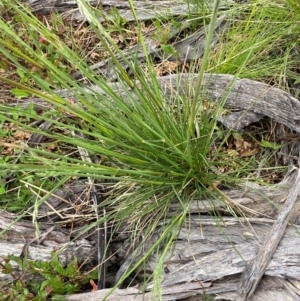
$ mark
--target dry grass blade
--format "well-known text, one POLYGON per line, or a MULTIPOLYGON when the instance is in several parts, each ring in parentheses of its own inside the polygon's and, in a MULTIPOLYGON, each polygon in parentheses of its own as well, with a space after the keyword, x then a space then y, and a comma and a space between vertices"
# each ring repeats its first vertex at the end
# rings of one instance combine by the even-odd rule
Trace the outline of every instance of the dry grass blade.
MULTIPOLYGON (((100 199, 95 188, 94 181, 91 177, 88 177, 88 183, 90 186, 90 195, 92 199, 95 210, 96 221, 97 237, 98 242, 97 246, 98 260, 98 283, 97 285, 98 289, 105 289, 105 278, 106 274, 105 261, 105 253, 107 246, 107 225, 105 221, 103 228, 99 224, 99 211, 98 213, 100 203, 100 199)), ((82 161, 88 163, 92 163, 92 161, 87 150, 79 146, 78 148, 82 161)), ((79 135, 81 138, 85 138, 82 133, 77 133, 73 131, 73 136, 79 135)), ((103 215, 105 216, 107 211, 103 207, 103 215)))

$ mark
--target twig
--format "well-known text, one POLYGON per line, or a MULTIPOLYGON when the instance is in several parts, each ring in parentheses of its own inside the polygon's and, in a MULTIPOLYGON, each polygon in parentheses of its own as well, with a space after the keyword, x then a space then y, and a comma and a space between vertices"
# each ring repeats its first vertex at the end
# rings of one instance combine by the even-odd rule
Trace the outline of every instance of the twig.
POLYGON ((38 242, 36 243, 41 244, 45 239, 49 233, 51 233, 55 228, 55 226, 52 226, 47 230, 42 233, 39 237, 36 237, 32 239, 31 240, 26 242, 24 246, 20 255, 18 256, 22 259, 24 259, 28 253, 28 250, 31 244, 35 242, 38 242))
POLYGON ((282 209, 268 236, 262 244, 258 253, 251 263, 248 264, 240 280, 239 287, 237 292, 239 297, 238 297, 237 301, 243 301, 250 297, 254 292, 264 273, 272 257, 275 252, 280 241, 285 231, 287 225, 291 216, 294 205, 300 192, 300 172, 298 168, 297 170, 298 174, 294 184, 290 191, 286 201, 282 208, 282 209))

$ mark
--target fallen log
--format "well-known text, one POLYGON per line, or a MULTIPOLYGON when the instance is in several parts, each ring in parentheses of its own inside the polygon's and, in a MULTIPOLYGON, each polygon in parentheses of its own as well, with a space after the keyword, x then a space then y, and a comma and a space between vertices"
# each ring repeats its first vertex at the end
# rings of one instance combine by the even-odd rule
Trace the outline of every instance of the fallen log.
MULTIPOLYGON (((182 0, 173 2, 169 1, 139 1, 133 0, 137 19, 141 21, 144 20, 155 19, 159 16, 170 17, 186 15, 190 14, 193 12, 197 11, 197 6, 191 3, 189 4, 182 0)), ((61 13, 63 17, 78 21, 79 22, 86 21, 85 16, 81 13, 75 0, 23 0, 22 2, 30 7, 32 12, 46 15, 55 12, 61 13)), ((127 21, 135 21, 135 17, 132 12, 128 1, 116 0, 88 0, 87 2, 92 6, 97 8, 104 14, 98 17, 99 21, 104 21, 106 13, 108 15, 112 8, 117 9, 120 17, 127 21)), ((229 0, 221 0, 221 9, 228 9, 235 3, 229 0)), ((207 2, 205 8, 212 7, 212 3, 207 2)))
MULTIPOLYGON (((300 110, 300 102, 288 93, 282 90, 264 83, 247 79, 241 79, 229 74, 212 74, 206 73, 202 85, 202 91, 199 98, 214 102, 221 104, 226 108, 230 108, 241 109, 241 112, 218 117, 219 121, 229 128, 236 130, 241 130, 247 125, 257 121, 265 116, 271 118, 279 123, 283 124, 288 128, 300 134, 300 118, 298 113, 300 110)), ((166 97, 167 101, 171 101, 178 95, 187 95, 192 99, 194 90, 197 83, 197 74, 191 73, 181 73, 158 77, 157 81, 166 97)), ((22 99, 8 105, 14 106, 18 105, 25 108, 32 104, 36 110, 52 108, 54 106, 39 98, 32 97, 22 99)), ((126 101, 128 98, 128 88, 118 82, 106 83, 110 87, 126 101)), ((93 94, 97 93, 109 99, 111 97, 105 93, 105 89, 93 84, 83 89, 88 93, 93 94)), ((64 90, 60 91, 55 92, 66 100, 70 98, 76 101, 76 95, 69 90, 64 90)), ((131 97, 135 97, 132 90, 131 97)), ((149 82, 150 87, 152 82, 149 82)))
MULTIPOLYGON (((117 289, 111 293, 108 289, 94 292, 67 296, 66 301, 97 301, 101 300, 114 301, 148 301, 157 300, 168 301, 179 300, 192 301, 207 300, 207 296, 212 295, 216 295, 215 300, 236 300, 237 295, 229 290, 235 291, 237 284, 234 280, 228 279, 223 279, 222 282, 215 282, 213 288, 210 283, 202 283, 197 281, 190 283, 178 284, 162 289, 162 296, 159 300, 154 298, 150 291, 142 295, 137 288, 130 288, 121 290, 117 289), (218 293, 226 290, 229 292, 220 294, 218 293)), ((251 301, 262 301, 266 300, 270 301, 287 300, 300 301, 298 294, 293 292, 293 287, 296 283, 282 279, 265 276, 256 292, 256 297, 248 300, 251 301)))
MULTIPOLYGON (((270 219, 260 218, 237 221, 235 218, 223 218, 218 224, 215 219, 210 218, 196 214, 192 214, 183 227, 175 244, 173 251, 167 254, 164 264, 164 272, 162 286, 163 300, 175 300, 189 296, 217 295, 224 296, 225 300, 236 300, 236 292, 241 274, 247 261, 253 259, 259 247, 259 242, 263 241, 274 221, 270 219)), ((292 279, 299 279, 298 256, 298 245, 300 241, 299 226, 289 226, 268 267, 265 274, 274 277, 270 279, 266 277, 251 300, 275 300, 275 296, 281 300, 299 300, 291 296, 295 296, 295 291, 291 290, 292 284, 292 279)), ((69 241, 67 234, 57 240, 57 233, 51 233, 51 237, 46 237, 42 245, 29 245, 27 257, 33 260, 50 260, 54 245, 61 261, 65 265, 77 256, 79 262, 84 262, 88 259, 95 263, 96 259, 94 243, 80 245, 79 241, 59 246, 57 242, 69 241), (58 252, 60 247, 63 252, 58 252), (48 247, 44 246, 47 242, 48 247)), ((11 226, 9 240, 1 241, 0 257, 4 258, 8 254, 20 255, 27 239, 35 237, 35 230, 31 222, 21 221, 11 226), (18 242, 21 237, 24 242, 18 242), (12 236, 15 231, 17 236, 12 236)), ((94 293, 69 296, 66 300, 91 300, 104 296, 110 290, 105 290, 94 293)), ((6 213, 1 213, 1 228, 7 229, 8 225, 17 217, 11 214, 5 219, 6 213)), ((132 299, 133 289, 117 291, 120 296, 120 300, 132 299)), ((154 255, 147 264, 147 269, 154 270, 157 259, 154 255)), ((148 298, 152 295, 149 291, 145 296, 141 293, 137 299, 148 298)), ((115 292, 109 300, 118 300, 115 292)), ((40 229, 44 230, 48 225, 40 224, 40 229)), ((119 247, 112 244, 110 247, 122 251, 119 247)), ((146 289, 151 291, 151 284, 146 289)), ((134 290, 135 295, 139 290, 134 290)))
MULTIPOLYGON (((169 251, 165 257, 162 282, 162 300, 176 300, 194 296, 218 296, 216 300, 237 300, 237 294, 238 282, 247 262, 253 259, 261 243, 268 234, 275 220, 260 218, 245 219, 223 218, 217 226, 215 219, 195 214, 191 215, 180 232, 178 239, 174 244, 174 249, 169 251)), ((271 261, 266 270, 265 275, 257 290, 250 300, 300 300, 296 297, 297 289, 293 286, 293 282, 300 279, 300 270, 298 264, 298 246, 300 242, 299 226, 294 225, 288 227, 271 261)), ((60 253, 60 261, 67 263, 76 256, 81 261, 86 259, 85 254, 91 258, 91 254, 95 253, 95 249, 92 244, 81 247, 75 242, 60 253)), ((137 300, 150 300, 152 284, 148 284, 144 293, 135 288, 130 288, 126 290, 117 290, 106 300, 130 300, 135 295, 137 300)), ((46 247, 41 245, 29 246, 28 253, 29 258, 33 260, 37 259, 48 260, 53 247, 46 247)), ((23 243, 15 241, 6 242, 1 239, 0 258, 6 257, 5 252, 13 253, 18 256, 22 249, 23 243)), ((107 289, 95 292, 68 296, 66 300, 100 300, 111 291, 107 289)), ((157 256, 153 255, 147 264, 147 269, 154 269, 157 262, 157 256)), ((16 223, 11 229, 18 229, 22 234, 20 223, 16 223)), ((25 232, 24 222, 21 222, 25 232)))

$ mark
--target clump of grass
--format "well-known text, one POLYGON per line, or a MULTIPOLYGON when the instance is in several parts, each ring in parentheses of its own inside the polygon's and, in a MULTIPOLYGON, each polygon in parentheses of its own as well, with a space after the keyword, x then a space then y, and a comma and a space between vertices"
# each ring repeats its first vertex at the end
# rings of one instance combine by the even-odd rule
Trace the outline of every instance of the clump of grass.
POLYGON ((297 1, 267 1, 257 0, 249 2, 247 5, 238 5, 233 8, 231 12, 232 26, 223 36, 213 55, 211 55, 210 72, 233 74, 239 74, 240 77, 247 78, 274 84, 283 89, 289 91, 292 82, 298 81, 299 65, 299 60, 298 49, 300 29, 299 28, 300 16, 297 1))
MULTIPOLYGON (((124 55, 98 20, 93 10, 84 1, 78 1, 79 6, 87 18, 96 36, 114 63, 114 71, 123 88, 123 93, 118 93, 106 80, 98 75, 54 33, 50 31, 18 1, 1 1, 13 16, 12 23, 0 21, 2 32, 0 39, 0 54, 15 67, 22 80, 17 80, 0 77, 0 81, 18 89, 19 93, 37 96, 53 105, 53 109, 40 116, 30 110, 1 106, 1 120, 12 123, 26 131, 42 133, 48 140, 66 146, 66 153, 74 153, 78 146, 83 148, 92 156, 97 156, 98 160, 91 163, 83 162, 78 155, 67 155, 59 151, 51 152, 42 144, 36 149, 21 147, 25 151, 20 163, 0 162, 3 171, 21 172, 42 179, 68 179, 82 177, 109 181, 113 189, 101 206, 106 208, 107 214, 99 219, 99 223, 110 222, 116 224, 129 222, 136 235, 143 232, 147 238, 151 236, 159 224, 164 226, 161 236, 131 270, 144 262, 151 253, 161 245, 165 245, 165 252, 175 237, 185 219, 192 200, 204 198, 208 199, 217 198, 222 202, 222 196, 216 188, 216 183, 224 183, 228 186, 237 184, 242 169, 252 170, 252 166, 242 163, 236 172, 214 172, 228 167, 228 158, 211 154, 216 138, 216 116, 221 108, 217 106, 209 111, 202 110, 206 100, 199 98, 203 75, 207 68, 209 44, 218 10, 219 1, 215 1, 214 10, 203 63, 199 74, 197 90, 186 97, 178 94, 171 100, 165 96, 157 81, 151 59, 146 55, 147 73, 142 70, 134 52, 130 61, 124 55), (51 131, 38 130, 18 119, 13 118, 17 115, 28 120, 40 119, 54 123, 51 131), (96 92, 91 85, 87 88, 75 81, 69 74, 69 65, 84 75, 87 82, 100 88, 104 93, 96 92), (13 22, 21 22, 28 33, 32 43, 24 40, 15 32, 13 22), (56 60, 43 55, 44 51, 33 51, 40 46, 39 36, 43 38, 51 52, 55 52, 56 60), (168 214, 169 206, 174 200, 180 204, 177 214, 170 218, 168 214), (61 97, 55 88, 66 88, 72 96, 72 101, 61 97), (118 54, 129 67, 133 76, 129 76, 117 59, 118 54), (80 135, 71 135, 74 131, 80 135)), ((137 19, 138 41, 147 54, 139 23, 137 19)), ((161 275, 155 273, 154 278, 157 291, 161 275)), ((163 251, 158 263, 158 270, 163 265, 163 251)), ((227 54, 229 63, 234 66, 231 56, 227 54)), ((224 67, 220 61, 219 68, 224 67)))

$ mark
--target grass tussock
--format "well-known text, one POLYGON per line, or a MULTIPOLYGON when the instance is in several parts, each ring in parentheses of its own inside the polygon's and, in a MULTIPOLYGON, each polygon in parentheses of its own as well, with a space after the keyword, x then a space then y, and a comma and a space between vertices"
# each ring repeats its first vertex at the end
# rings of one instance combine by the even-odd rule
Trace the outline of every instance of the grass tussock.
MULTIPOLYGON (((270 82, 288 90, 297 82, 299 21, 298 5, 291 1, 272 1, 253 1, 244 6, 235 5, 227 11, 231 26, 221 38, 219 44, 212 50, 208 47, 212 38, 214 25, 219 14, 219 1, 215 1, 213 10, 205 9, 188 18, 193 18, 193 22, 210 22, 206 48, 200 66, 197 61, 190 65, 190 70, 198 71, 197 88, 191 95, 177 95, 171 99, 167 97, 157 81, 155 63, 147 54, 144 35, 145 25, 138 21, 126 27, 121 19, 116 19, 106 27, 98 21, 95 10, 82 1, 77 1, 90 26, 84 32, 95 44, 90 53, 96 53, 95 49, 99 50, 98 58, 111 58, 112 70, 122 88, 122 94, 113 89, 113 85, 89 67, 90 61, 73 36, 66 35, 64 40, 61 33, 65 31, 62 19, 56 13, 50 17, 54 23, 50 25, 40 20, 18 1, 1 1, 9 22, 3 16, 0 20, 0 53, 5 76, 0 75, 0 81, 13 88, 12 92, 19 98, 38 97, 51 104, 51 109, 44 111, 42 115, 36 111, 33 105, 25 109, 0 105, 0 121, 3 129, 9 124, 25 133, 41 133, 44 138, 36 148, 9 143, 15 149, 0 160, 1 178, 12 173, 18 183, 34 184, 50 192, 41 198, 39 188, 36 188, 37 198, 23 186, 12 187, 21 194, 22 203, 10 204, 5 201, 3 206, 20 213, 24 215, 35 209, 33 219, 37 223, 38 207, 51 194, 54 180, 56 188, 73 179, 89 178, 107 185, 105 200, 98 206, 107 212, 98 218, 98 223, 116 225, 130 224, 133 239, 142 234, 148 239, 155 233, 157 225, 164 225, 161 236, 137 263, 120 280, 124 279, 163 244, 165 248, 158 260, 158 268, 153 277, 158 292, 164 255, 176 236, 188 213, 189 205, 196 199, 217 200, 228 205, 224 196, 217 187, 233 187, 254 176, 260 162, 256 156, 229 156, 230 141, 244 140, 241 135, 227 131, 217 121, 217 117, 223 109, 222 105, 212 106, 200 97, 204 72, 224 73, 270 82), (133 52, 129 60, 124 54, 114 35, 119 34, 124 42, 132 33, 146 56, 143 65, 138 59, 138 52, 133 52), (39 120, 52 122, 51 130, 43 130, 32 126, 31 122, 39 120), (91 162, 83 161, 78 152, 78 147, 84 149, 92 159, 91 162), (169 216, 169 206, 176 201, 180 206, 176 215, 169 216), (84 82, 77 81, 70 74, 75 71, 83 74, 84 82), (70 97, 61 97, 62 88, 69 92, 70 97), (92 85, 102 89, 97 93, 92 85)), ((249 133, 248 137, 254 144, 256 138, 249 133)), ((7 151, 7 143, 2 143, 2 151, 7 151)), ((7 137, 9 130, 3 130, 2 137, 7 137)), ((134 1, 129 1, 134 15, 134 1)), ((166 28, 159 22, 159 29, 166 28)), ((2 185, 3 194, 8 193, 2 185)))

